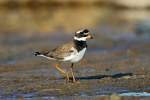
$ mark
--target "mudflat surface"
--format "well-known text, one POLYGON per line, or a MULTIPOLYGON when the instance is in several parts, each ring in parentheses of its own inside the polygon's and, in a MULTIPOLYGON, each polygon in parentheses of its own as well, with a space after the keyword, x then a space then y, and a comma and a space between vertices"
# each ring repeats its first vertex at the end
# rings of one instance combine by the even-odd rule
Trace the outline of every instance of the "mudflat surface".
MULTIPOLYGON (((95 48, 99 44, 95 42, 89 43, 89 49, 86 54, 83 60, 75 65, 74 71, 76 78, 80 83, 65 83, 65 79, 61 75, 54 67, 55 61, 50 61, 44 58, 36 57, 33 54, 34 50, 40 46, 38 45, 33 45, 37 42, 32 42, 33 44, 28 42, 23 45, 18 44, 18 48, 14 50, 16 54, 13 55, 7 54, 4 55, 10 56, 5 60, 2 61, 6 63, 5 64, 1 62, 0 69, 0 98, 25 98, 32 99, 30 98, 55 99, 59 99, 58 97, 62 96, 64 99, 69 98, 66 96, 81 96, 81 100, 86 98, 91 99, 87 96, 92 96, 96 99, 101 98, 108 98, 108 96, 104 97, 101 95, 110 95, 117 98, 124 98, 117 96, 122 93, 139 92, 144 92, 149 93, 150 85, 150 66, 149 68, 150 62, 150 46, 148 42, 138 43, 127 43, 129 42, 121 43, 113 48, 95 48)), ((69 70, 70 63, 62 63, 62 69, 69 70)), ((49 44, 56 44, 48 40, 44 43, 40 44, 45 44, 47 48, 49 44)), ((11 46, 6 49, 4 50, 10 50, 11 46)))

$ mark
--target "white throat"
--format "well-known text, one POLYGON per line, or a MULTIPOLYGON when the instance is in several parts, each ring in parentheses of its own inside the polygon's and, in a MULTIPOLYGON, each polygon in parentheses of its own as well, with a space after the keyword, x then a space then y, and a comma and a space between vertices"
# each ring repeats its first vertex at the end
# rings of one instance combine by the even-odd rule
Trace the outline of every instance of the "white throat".
POLYGON ((83 37, 79 38, 75 36, 74 35, 74 40, 82 41, 86 41, 86 37, 83 37))

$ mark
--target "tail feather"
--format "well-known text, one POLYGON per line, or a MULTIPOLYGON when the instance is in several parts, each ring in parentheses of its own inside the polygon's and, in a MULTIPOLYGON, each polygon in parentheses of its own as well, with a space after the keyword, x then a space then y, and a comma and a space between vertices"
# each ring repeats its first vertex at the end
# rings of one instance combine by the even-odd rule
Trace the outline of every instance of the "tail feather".
POLYGON ((39 52, 35 52, 34 55, 37 56, 42 54, 39 52))
POLYGON ((37 56, 46 57, 44 58, 55 60, 55 58, 54 57, 50 55, 51 56, 46 55, 49 53, 47 52, 48 53, 39 52, 35 52, 34 55, 37 56))

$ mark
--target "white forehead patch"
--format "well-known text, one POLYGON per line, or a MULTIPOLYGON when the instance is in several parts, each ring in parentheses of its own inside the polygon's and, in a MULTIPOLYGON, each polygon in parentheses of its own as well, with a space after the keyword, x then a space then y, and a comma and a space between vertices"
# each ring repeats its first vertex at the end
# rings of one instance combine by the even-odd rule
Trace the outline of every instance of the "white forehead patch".
POLYGON ((80 30, 75 33, 80 33, 84 31, 82 30, 80 30))

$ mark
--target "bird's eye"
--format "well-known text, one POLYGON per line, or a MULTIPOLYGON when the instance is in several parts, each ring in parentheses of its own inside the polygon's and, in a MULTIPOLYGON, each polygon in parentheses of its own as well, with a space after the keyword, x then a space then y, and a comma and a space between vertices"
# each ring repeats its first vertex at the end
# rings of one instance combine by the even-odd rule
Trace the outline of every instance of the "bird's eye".
POLYGON ((80 34, 84 34, 84 32, 80 32, 80 34))
POLYGON ((82 37, 84 36, 84 33, 82 32, 81 31, 79 35, 82 37))

